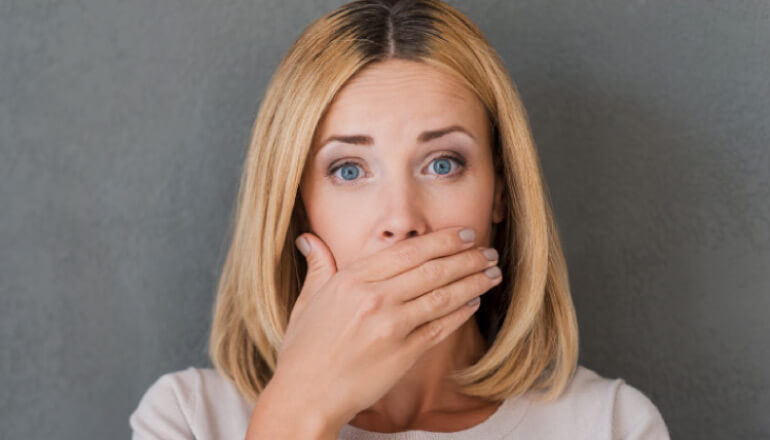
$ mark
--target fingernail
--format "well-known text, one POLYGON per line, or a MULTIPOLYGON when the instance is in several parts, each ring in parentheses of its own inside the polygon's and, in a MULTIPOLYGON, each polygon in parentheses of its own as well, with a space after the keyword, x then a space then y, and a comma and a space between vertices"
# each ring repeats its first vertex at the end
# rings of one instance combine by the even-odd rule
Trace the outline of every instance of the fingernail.
POLYGON ((482 251, 482 252, 487 259, 491 261, 494 260, 498 259, 498 252, 493 248, 487 248, 482 251))
POLYGON ((467 304, 469 306, 474 306, 480 302, 480 296, 478 296, 468 301, 467 304))
POLYGON ((309 244, 307 240, 302 236, 299 236, 295 242, 295 243, 297 247, 303 255, 307 256, 310 252, 311 249, 309 244))
POLYGON ((465 228, 459 231, 459 235, 462 241, 467 242, 472 242, 475 238, 475 232, 473 229, 469 228, 465 228))
POLYGON ((499 267, 498 266, 494 266, 489 268, 485 271, 485 273, 488 277, 493 279, 496 278, 501 275, 501 271, 499 267))

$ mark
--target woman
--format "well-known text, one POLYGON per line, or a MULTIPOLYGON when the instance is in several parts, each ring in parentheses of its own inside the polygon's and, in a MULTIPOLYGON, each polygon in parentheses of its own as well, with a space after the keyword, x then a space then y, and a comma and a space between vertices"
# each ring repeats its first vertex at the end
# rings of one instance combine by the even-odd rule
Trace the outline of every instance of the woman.
POLYGON ((215 369, 191 368, 162 375, 149 389, 130 418, 135 439, 313 438, 322 439, 476 439, 541 438, 642 439, 669 438, 661 413, 645 395, 620 379, 609 380, 578 364, 578 330, 564 258, 526 114, 512 80, 481 32, 457 10, 439 1, 362 0, 347 4, 314 22, 295 42, 271 81, 256 120, 240 184, 231 243, 219 282, 209 347, 215 369))

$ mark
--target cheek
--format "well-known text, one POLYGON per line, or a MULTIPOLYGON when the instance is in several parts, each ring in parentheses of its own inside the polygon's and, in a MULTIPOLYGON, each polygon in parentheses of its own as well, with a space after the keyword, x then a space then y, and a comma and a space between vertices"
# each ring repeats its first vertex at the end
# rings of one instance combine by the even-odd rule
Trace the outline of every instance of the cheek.
POLYGON ((431 201, 432 208, 427 213, 427 217, 439 220, 443 220, 444 223, 462 223, 475 226, 478 225, 483 225, 487 222, 491 222, 491 204, 486 197, 476 193, 453 198, 444 202, 438 203, 431 201))
POLYGON ((339 229, 345 230, 349 223, 353 221, 356 217, 360 217, 367 209, 361 202, 368 200, 353 192, 348 192, 332 189, 327 185, 317 185, 312 192, 308 190, 306 208, 311 228, 316 231, 330 232, 339 229))
POLYGON ((362 205, 359 200, 351 200, 349 196, 342 195, 338 192, 320 190, 308 195, 310 202, 306 207, 310 231, 320 239, 328 248, 331 252, 338 270, 342 269, 356 259, 360 257, 361 243, 365 242, 365 238, 361 236, 366 230, 366 217, 363 213, 371 210, 367 207, 362 205))
POLYGON ((439 229, 455 225, 464 225, 474 228, 481 236, 480 243, 488 243, 492 225, 492 214, 494 191, 493 184, 476 180, 466 185, 460 186, 437 193, 432 194, 426 201, 426 217, 430 219, 431 229, 439 229))

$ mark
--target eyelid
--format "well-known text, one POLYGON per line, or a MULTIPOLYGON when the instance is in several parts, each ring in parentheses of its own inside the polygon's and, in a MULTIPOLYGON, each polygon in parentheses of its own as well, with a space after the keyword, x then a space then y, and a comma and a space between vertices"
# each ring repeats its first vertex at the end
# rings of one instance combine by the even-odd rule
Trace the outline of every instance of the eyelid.
MULTIPOLYGON (((444 175, 436 175, 438 179, 447 179, 455 177, 463 173, 464 169, 467 168, 467 159, 461 154, 452 150, 438 152, 436 156, 431 159, 428 165, 439 159, 449 159, 455 161, 459 170, 452 174, 444 175)), ((352 165, 363 167, 357 160, 348 158, 346 158, 332 163, 328 168, 326 176, 340 185, 355 185, 359 179, 348 181, 336 177, 334 173, 345 166, 352 165)))

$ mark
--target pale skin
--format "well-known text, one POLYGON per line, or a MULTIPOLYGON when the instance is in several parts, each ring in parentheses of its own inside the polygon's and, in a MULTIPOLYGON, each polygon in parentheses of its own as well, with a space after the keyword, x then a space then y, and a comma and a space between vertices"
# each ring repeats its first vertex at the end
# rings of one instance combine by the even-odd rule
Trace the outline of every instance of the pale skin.
MULTIPOLYGON (((477 244, 489 245, 492 226, 504 218, 502 178, 493 171, 490 124, 484 106, 475 94, 456 78, 430 66, 406 60, 388 60, 367 67, 352 78, 338 94, 318 128, 302 179, 300 189, 311 232, 323 241, 333 255, 338 270, 405 239, 455 225, 469 226, 477 232, 477 244), (467 133, 453 131, 425 142, 417 141, 422 132, 460 125, 467 133), (372 138, 369 146, 362 146, 335 140, 325 142, 330 136, 364 135, 372 138), (344 160, 353 162, 338 167, 344 160)), ((481 423, 498 408, 499 403, 463 395, 448 381, 441 378, 450 370, 472 364, 487 348, 475 321, 471 318, 420 357, 392 388, 370 407, 358 413, 348 424, 371 431, 392 432, 416 429, 440 432, 463 430, 481 423)))

